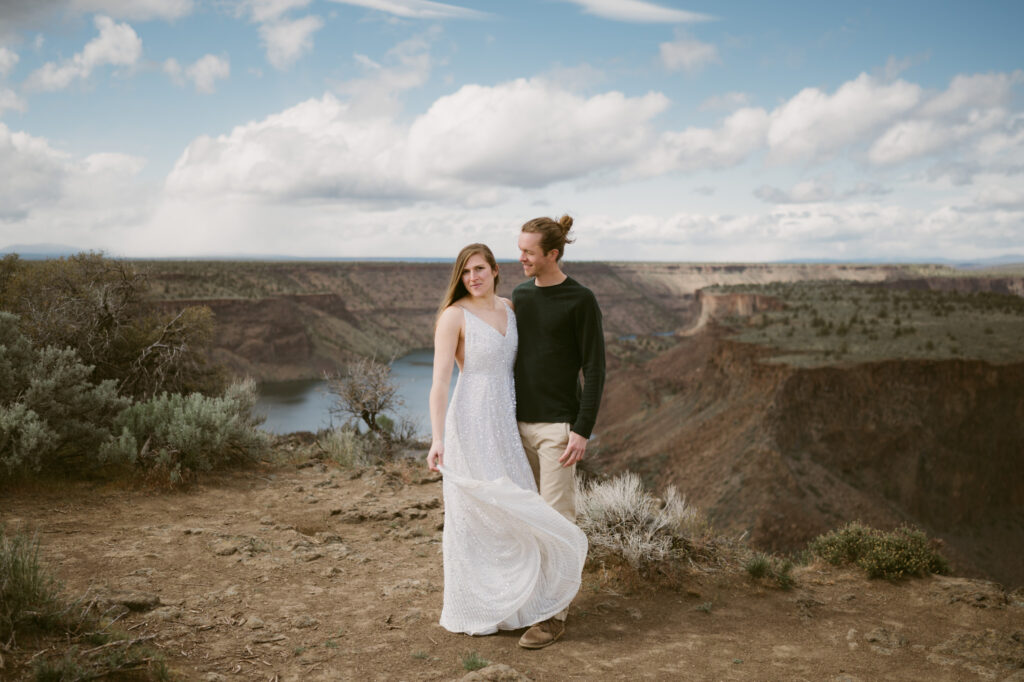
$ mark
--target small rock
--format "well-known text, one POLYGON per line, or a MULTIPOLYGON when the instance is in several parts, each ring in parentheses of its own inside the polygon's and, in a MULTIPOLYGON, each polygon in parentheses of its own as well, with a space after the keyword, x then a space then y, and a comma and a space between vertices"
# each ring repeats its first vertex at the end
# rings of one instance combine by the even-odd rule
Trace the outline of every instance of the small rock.
POLYGON ((307 615, 295 617, 292 622, 292 626, 296 628, 301 629, 318 626, 320 621, 307 615))
POLYGON ((157 595, 145 593, 124 593, 112 596, 108 599, 109 603, 121 605, 132 611, 149 611, 160 604, 160 599, 157 595))
POLYGON ((215 548, 214 553, 218 556, 229 556, 235 554, 238 550, 237 546, 229 542, 222 543, 219 543, 215 548))
POLYGON ((336 566, 331 566, 324 569, 321 574, 324 577, 329 578, 337 576, 342 574, 344 572, 336 566))
POLYGON ((246 627, 252 630, 263 629, 265 625, 264 621, 258 617, 254 616, 250 616, 246 621, 246 627))
POLYGON ((491 664, 484 668, 468 673, 461 678, 461 682, 531 682, 531 678, 504 664, 491 664))
POLYGON ((274 520, 270 517, 269 516, 265 516, 260 519, 259 523, 262 525, 272 525, 274 524, 274 520))
POLYGON ((171 606, 165 606, 155 609, 150 613, 150 617, 160 621, 165 621, 176 620, 182 616, 182 608, 171 606))
POLYGON ((198 535, 203 533, 205 529, 199 528, 189 528, 184 530, 184 535, 198 535))
POLYGON ((240 586, 236 584, 237 585, 232 585, 225 589, 221 594, 222 597, 232 597, 237 596, 240 592, 240 586))
POLYGON ((225 676, 215 672, 207 672, 201 679, 205 682, 226 682, 227 678, 225 676))

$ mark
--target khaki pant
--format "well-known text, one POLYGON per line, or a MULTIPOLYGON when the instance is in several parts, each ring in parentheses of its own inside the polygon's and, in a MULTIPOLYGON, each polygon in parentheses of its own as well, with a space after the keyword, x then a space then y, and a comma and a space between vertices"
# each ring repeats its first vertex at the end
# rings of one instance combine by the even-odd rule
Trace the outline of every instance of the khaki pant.
MULTIPOLYGON (((575 463, 570 467, 563 467, 558 460, 568 445, 570 427, 569 423, 540 423, 518 422, 520 436, 540 494, 547 503, 570 521, 575 523, 575 463)), ((558 620, 565 622, 568 612, 568 608, 553 617, 558 620)))
POLYGON ((541 496, 553 508, 575 524, 576 515, 574 495, 575 491, 575 464, 570 467, 563 467, 558 460, 564 452, 569 440, 570 427, 569 423, 539 423, 517 422, 525 451, 541 496))

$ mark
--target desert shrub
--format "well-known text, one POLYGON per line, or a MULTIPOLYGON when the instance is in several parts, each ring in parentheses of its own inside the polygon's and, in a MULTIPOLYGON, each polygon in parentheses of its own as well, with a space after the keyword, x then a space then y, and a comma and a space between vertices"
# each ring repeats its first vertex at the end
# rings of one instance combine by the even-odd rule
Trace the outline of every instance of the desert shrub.
POLYGON ((120 414, 114 424, 117 435, 101 448, 100 455, 105 461, 133 466, 176 484, 204 471, 235 461, 252 460, 264 454, 269 445, 269 436, 257 428, 262 419, 253 416, 251 411, 256 401, 255 382, 249 380, 233 384, 219 397, 210 397, 197 393, 186 395, 164 393, 149 400, 135 403, 120 414))
POLYGON ((8 641, 14 631, 26 623, 45 624, 60 610, 60 586, 49 572, 44 569, 38 559, 39 546, 38 539, 19 533, 9 536, 0 528, 0 641, 8 641))
POLYGON ((161 653, 138 644, 152 637, 133 639, 129 633, 112 629, 113 623, 101 614, 96 600, 69 599, 52 573, 40 560, 38 539, 21 533, 10 535, 0 526, 0 641, 5 655, 14 657, 5 662, 7 671, 18 672, 18 659, 30 661, 31 671, 35 680, 71 680, 108 679, 111 675, 130 670, 136 672, 132 679, 163 680, 170 678, 161 653), (27 639, 42 650, 33 655, 18 648, 19 635, 31 632, 36 636, 27 639))
POLYGON ((114 418, 129 404, 129 400, 118 395, 113 381, 92 382, 92 367, 83 364, 75 351, 48 346, 33 350, 18 326, 18 319, 11 314, 0 312, 0 466, 10 473, 18 471, 66 471, 84 469, 94 464, 93 453, 109 438, 114 418))
POLYGON ((162 391, 219 393, 225 386, 224 374, 217 368, 208 366, 205 359, 212 335, 213 319, 209 308, 193 307, 173 312, 157 309, 146 297, 149 288, 146 278, 126 262, 106 258, 97 253, 83 253, 66 258, 27 262, 7 257, 0 268, 0 309, 19 315, 21 329, 34 347, 74 348, 84 364, 93 368, 92 379, 97 383, 112 379, 121 393, 137 398, 148 398, 162 391))
POLYGON ((369 466, 378 458, 378 448, 370 437, 360 433, 353 428, 337 428, 323 431, 318 436, 317 443, 326 458, 345 468, 369 466))
POLYGON ((948 562, 935 550, 932 543, 923 531, 905 526, 888 532, 869 527, 857 522, 851 522, 845 526, 815 538, 809 545, 810 551, 830 563, 836 565, 852 563, 865 570, 870 578, 900 578, 906 576, 923 576, 931 573, 944 574, 949 570, 948 562))
POLYGON ((361 420, 370 431, 390 442, 393 438, 392 433, 384 428, 384 424, 391 422, 383 414, 402 405, 402 398, 397 394, 398 386, 390 376, 391 366, 370 358, 363 358, 349 365, 345 374, 338 373, 325 375, 330 390, 335 396, 335 403, 332 413, 361 420))
POLYGON ((490 662, 482 657, 479 653, 474 651, 463 654, 462 659, 463 668, 468 671, 473 671, 481 669, 488 666, 490 662))
POLYGON ((588 560, 592 562, 622 562, 639 577, 651 577, 658 573, 672 577, 684 565, 703 570, 724 566, 734 560, 734 543, 715 536, 706 520, 670 486, 666 491, 664 500, 659 500, 645 490, 639 476, 630 472, 607 481, 591 483, 576 490, 577 525, 587 534, 590 545, 588 560))
POLYGON ((789 589, 796 583, 791 573, 794 564, 791 559, 783 558, 762 552, 754 552, 744 563, 744 568, 751 577, 758 580, 763 579, 769 580, 782 589, 789 589))

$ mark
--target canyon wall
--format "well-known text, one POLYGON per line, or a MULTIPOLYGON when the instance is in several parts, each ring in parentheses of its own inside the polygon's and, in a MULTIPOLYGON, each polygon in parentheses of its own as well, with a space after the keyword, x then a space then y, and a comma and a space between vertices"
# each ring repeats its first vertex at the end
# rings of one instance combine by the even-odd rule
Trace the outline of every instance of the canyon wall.
MULTIPOLYGON (((212 358, 238 375, 249 375, 261 380, 311 378, 344 365, 359 355, 386 359, 432 345, 434 315, 452 269, 449 263, 360 262, 217 262, 141 261, 135 265, 149 276, 158 305, 169 309, 189 305, 207 305, 214 311, 217 327, 212 358)), ((605 334, 610 340, 625 335, 674 331, 692 326, 698 317, 697 290, 707 286, 821 279, 841 279, 878 282, 908 277, 908 269, 896 266, 689 264, 566 262, 565 272, 593 290, 603 310, 605 334)), ((506 296, 524 279, 519 263, 502 262, 499 294, 506 296)))

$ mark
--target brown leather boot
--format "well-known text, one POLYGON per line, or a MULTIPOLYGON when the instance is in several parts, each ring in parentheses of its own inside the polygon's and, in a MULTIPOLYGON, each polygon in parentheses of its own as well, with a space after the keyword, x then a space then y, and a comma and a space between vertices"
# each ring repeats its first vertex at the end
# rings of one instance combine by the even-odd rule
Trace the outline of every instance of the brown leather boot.
POLYGON ((520 647, 528 649, 540 649, 548 646, 558 640, 565 633, 565 625, 564 621, 552 618, 533 625, 523 634, 518 643, 520 647))

